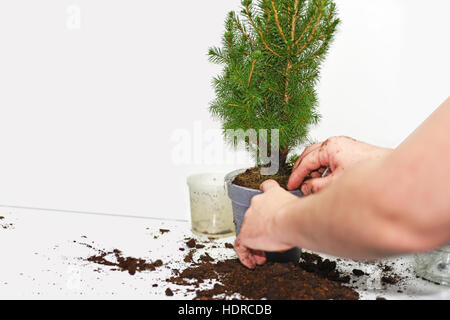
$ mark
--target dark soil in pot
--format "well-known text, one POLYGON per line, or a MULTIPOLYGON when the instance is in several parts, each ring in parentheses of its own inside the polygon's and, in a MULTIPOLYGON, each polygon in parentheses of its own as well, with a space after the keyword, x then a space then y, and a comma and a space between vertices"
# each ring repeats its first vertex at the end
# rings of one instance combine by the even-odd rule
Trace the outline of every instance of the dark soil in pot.
POLYGON ((256 167, 247 170, 239 175, 234 179, 233 184, 247 188, 259 190, 261 184, 265 181, 270 180, 274 180, 278 182, 282 188, 287 189, 288 182, 291 172, 290 170, 283 173, 283 172, 276 175, 270 176, 265 176, 261 175, 261 167, 256 167))

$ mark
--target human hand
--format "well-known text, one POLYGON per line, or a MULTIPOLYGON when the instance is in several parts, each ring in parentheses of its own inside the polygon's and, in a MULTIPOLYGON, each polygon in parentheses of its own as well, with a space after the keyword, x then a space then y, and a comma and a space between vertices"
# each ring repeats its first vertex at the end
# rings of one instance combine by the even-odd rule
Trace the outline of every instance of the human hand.
POLYGON ((322 143, 319 143, 309 146, 298 159, 295 165, 288 184, 288 189, 293 190, 302 185, 301 190, 304 195, 309 195, 320 191, 328 186, 332 181, 336 179, 347 169, 353 166, 360 161, 382 157, 390 153, 392 150, 378 147, 354 140, 354 139, 346 137, 333 137, 322 143), (322 177, 327 167, 330 171, 323 177, 322 177), (309 174, 312 179, 305 181, 304 180, 309 174))
POLYGON ((275 252, 283 252, 292 249, 294 246, 280 240, 280 230, 277 230, 275 220, 285 206, 293 201, 298 200, 298 198, 280 187, 276 181, 268 180, 263 183, 260 188, 263 193, 252 198, 251 205, 245 214, 244 222, 243 222, 240 233, 235 242, 234 248, 242 264, 251 269, 255 268, 256 265, 263 265, 266 261, 266 257, 264 251, 275 252))

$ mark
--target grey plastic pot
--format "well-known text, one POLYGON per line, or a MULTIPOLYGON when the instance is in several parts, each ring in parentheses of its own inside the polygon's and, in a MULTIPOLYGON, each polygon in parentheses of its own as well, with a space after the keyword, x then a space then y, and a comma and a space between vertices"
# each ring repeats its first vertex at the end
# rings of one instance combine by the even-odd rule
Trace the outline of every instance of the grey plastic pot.
MULTIPOLYGON (((252 189, 239 186, 232 183, 237 175, 238 175, 246 171, 244 170, 238 170, 228 174, 225 178, 225 181, 227 188, 228 195, 232 202, 233 214, 236 231, 236 235, 239 235, 246 211, 247 211, 250 206, 251 200, 254 196, 263 193, 259 190, 252 189)), ((274 253, 266 252, 267 261, 278 262, 299 262, 301 251, 298 247, 285 252, 281 253, 274 253)), ((292 191, 291 193, 301 198, 304 195, 299 191, 292 191)))

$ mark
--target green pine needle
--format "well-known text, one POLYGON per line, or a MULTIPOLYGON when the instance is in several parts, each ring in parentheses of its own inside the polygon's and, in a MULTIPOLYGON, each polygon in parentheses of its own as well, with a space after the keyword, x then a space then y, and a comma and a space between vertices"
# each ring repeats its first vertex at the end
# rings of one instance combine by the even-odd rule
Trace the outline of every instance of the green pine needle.
MULTIPOLYGON (((212 115, 222 121, 224 133, 229 129, 269 129, 280 129, 280 147, 283 158, 287 160, 287 154, 297 146, 307 141, 310 127, 317 124, 321 118, 317 110, 318 102, 316 87, 319 80, 321 64, 325 59, 340 21, 337 17, 336 4, 331 0, 243 0, 240 14, 230 12, 225 23, 225 31, 220 48, 214 47, 209 50, 209 60, 224 67, 222 74, 212 81, 217 96, 210 106, 212 115)), ((258 149, 259 145, 247 147, 258 149)), ((235 144, 234 138, 230 143, 235 144)))

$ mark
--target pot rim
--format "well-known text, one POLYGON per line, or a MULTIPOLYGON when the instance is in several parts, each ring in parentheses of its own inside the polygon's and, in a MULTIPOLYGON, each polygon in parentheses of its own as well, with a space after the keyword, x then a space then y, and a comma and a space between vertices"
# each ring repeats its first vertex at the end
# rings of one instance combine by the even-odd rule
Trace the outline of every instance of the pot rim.
POLYGON ((225 177, 225 183, 228 185, 232 185, 243 190, 252 191, 261 191, 258 189, 256 189, 240 186, 233 183, 234 178, 240 174, 245 172, 245 171, 249 169, 239 169, 228 173, 225 177))
MULTIPOLYGON (((256 189, 240 186, 233 183, 232 182, 236 176, 244 172, 249 169, 238 169, 240 170, 236 170, 229 173, 225 176, 225 184, 228 185, 226 186, 231 185, 242 190, 250 191, 253 192, 257 191, 259 192, 263 192, 259 189, 256 189)), ((304 194, 300 192, 302 191, 298 189, 296 190, 288 190, 288 192, 293 193, 299 192, 303 195, 304 194)))

